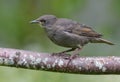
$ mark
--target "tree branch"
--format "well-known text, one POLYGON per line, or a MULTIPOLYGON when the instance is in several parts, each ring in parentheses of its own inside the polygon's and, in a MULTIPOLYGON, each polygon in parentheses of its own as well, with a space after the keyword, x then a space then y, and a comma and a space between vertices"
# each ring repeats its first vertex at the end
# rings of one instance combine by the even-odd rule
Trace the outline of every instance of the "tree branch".
POLYGON ((73 59, 70 61, 69 55, 65 54, 59 55, 61 54, 54 55, 46 53, 40 53, 28 51, 14 49, 0 48, 0 65, 3 66, 15 67, 19 68, 23 68, 37 70, 42 70, 46 71, 59 72, 75 74, 120 74, 120 57, 111 56, 105 57, 84 57, 78 56, 73 59), (68 63, 69 61, 69 65, 68 63))

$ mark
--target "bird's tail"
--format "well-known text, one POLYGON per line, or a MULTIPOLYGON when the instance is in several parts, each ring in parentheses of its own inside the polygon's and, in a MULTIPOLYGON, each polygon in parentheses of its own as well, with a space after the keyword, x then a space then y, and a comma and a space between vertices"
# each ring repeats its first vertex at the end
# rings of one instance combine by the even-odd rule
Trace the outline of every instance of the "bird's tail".
POLYGON ((110 45, 114 45, 115 44, 107 40, 100 38, 95 38, 95 39, 90 42, 93 43, 105 43, 110 45))

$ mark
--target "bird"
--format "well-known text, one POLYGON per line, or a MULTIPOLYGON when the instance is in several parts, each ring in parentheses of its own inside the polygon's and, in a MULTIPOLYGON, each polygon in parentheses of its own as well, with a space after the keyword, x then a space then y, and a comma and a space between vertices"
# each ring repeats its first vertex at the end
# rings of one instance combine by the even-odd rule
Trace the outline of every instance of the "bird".
POLYGON ((75 56, 74 55, 79 54, 79 53, 83 47, 84 46, 89 43, 104 43, 110 45, 114 45, 114 43, 112 43, 112 42, 102 38, 102 34, 98 33, 92 29, 92 27, 80 23, 71 19, 65 18, 59 18, 54 15, 43 15, 38 18, 34 20, 30 21, 30 23, 35 23, 40 25, 45 31, 48 37, 51 41, 57 45, 64 47, 70 48, 70 49, 60 52, 61 53, 65 53, 73 51, 73 54, 75 54, 71 56, 71 58, 75 56))

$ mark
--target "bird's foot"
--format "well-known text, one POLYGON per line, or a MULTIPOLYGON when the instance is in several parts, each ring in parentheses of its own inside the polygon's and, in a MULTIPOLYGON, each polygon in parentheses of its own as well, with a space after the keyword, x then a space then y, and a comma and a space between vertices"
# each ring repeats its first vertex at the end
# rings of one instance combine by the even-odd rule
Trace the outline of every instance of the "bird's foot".
POLYGON ((69 65, 71 61, 79 56, 79 54, 74 54, 70 56, 68 61, 67 66, 69 65))
POLYGON ((53 56, 63 57, 65 59, 69 59, 69 55, 71 54, 67 54, 64 52, 65 53, 61 52, 59 53, 52 53, 52 57, 53 56))

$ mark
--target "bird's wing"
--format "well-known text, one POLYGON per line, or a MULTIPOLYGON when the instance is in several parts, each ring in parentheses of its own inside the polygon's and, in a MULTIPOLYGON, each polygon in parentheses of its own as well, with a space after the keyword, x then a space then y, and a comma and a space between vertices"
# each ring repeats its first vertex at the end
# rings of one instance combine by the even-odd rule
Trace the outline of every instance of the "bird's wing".
POLYGON ((83 24, 79 24, 78 22, 68 19, 59 19, 56 23, 55 27, 57 28, 55 29, 58 29, 62 31, 69 32, 67 33, 75 34, 81 36, 91 37, 95 37, 100 38, 102 35, 96 32, 90 27, 83 24))
POLYGON ((82 36, 91 37, 95 37, 100 38, 102 35, 94 31, 91 27, 81 24, 77 23, 79 24, 73 25, 75 26, 67 29, 69 33, 70 32, 74 34, 76 34, 82 36))

